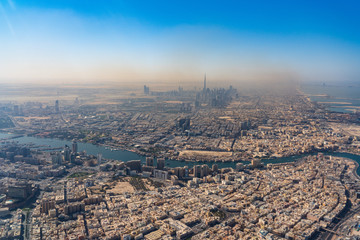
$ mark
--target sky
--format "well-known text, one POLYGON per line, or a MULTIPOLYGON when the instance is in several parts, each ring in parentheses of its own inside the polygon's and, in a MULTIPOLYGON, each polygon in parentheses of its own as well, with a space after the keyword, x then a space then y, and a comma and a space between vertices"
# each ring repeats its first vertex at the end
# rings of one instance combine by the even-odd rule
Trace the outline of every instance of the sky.
POLYGON ((31 83, 114 82, 187 81, 201 81, 206 72, 208 81, 261 81, 280 80, 330 82, 337 81, 360 82, 360 1, 309 1, 305 0, 263 1, 257 0, 235 1, 143 0, 119 1, 69 0, 0 0, 0 83, 26 82, 31 83))

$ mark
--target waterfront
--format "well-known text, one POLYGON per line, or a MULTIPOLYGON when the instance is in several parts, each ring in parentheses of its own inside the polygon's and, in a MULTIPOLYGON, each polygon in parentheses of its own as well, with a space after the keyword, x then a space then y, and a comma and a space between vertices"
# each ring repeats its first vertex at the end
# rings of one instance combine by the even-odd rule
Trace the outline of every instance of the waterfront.
MULTIPOLYGON (((145 157, 129 151, 123 150, 112 150, 103 146, 100 146, 89 143, 84 143, 78 142, 78 152, 84 151, 88 154, 96 156, 98 153, 102 154, 102 157, 106 159, 120 160, 126 162, 132 160, 140 160, 145 164, 145 157)), ((9 140, 17 142, 21 144, 31 144, 35 147, 36 146, 48 146, 52 148, 61 148, 66 145, 71 146, 72 142, 67 140, 54 139, 48 138, 43 138, 24 136, 22 136, 9 140)), ((261 160, 265 164, 271 164, 293 162, 299 159, 307 156, 312 154, 303 154, 295 156, 277 158, 265 159, 261 160)), ((194 165, 205 164, 209 165, 211 167, 214 163, 210 162, 204 163, 193 161, 185 161, 167 160, 165 164, 169 167, 182 167, 184 166, 193 167, 194 165)), ((360 156, 355 154, 336 152, 326 153, 325 151, 324 155, 330 155, 338 157, 342 157, 350 159, 355 161, 360 165, 360 156)), ((217 162, 216 164, 221 168, 226 168, 230 167, 235 168, 237 162, 217 162)), ((5 133, 0 133, 0 139, 8 139, 17 135, 5 133)), ((249 161, 240 161, 245 165, 249 164, 249 161)), ((357 173, 360 177, 360 168, 358 168, 357 173)))
POLYGON ((332 84, 305 84, 301 86, 301 90, 309 97, 311 101, 315 101, 327 105, 328 109, 332 111, 338 112, 342 112, 346 113, 360 111, 360 99, 359 97, 360 87, 358 84, 334 83, 332 84))

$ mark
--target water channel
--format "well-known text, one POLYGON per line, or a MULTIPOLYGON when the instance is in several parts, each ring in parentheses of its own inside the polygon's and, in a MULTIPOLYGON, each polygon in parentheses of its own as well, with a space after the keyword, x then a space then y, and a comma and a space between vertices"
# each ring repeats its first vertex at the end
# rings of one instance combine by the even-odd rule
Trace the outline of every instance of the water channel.
MULTIPOLYGON (((145 157, 137 154, 133 152, 124 150, 116 150, 112 149, 102 146, 95 145, 90 143, 84 143, 78 142, 78 152, 85 151, 87 154, 96 155, 99 153, 103 155, 101 156, 106 159, 111 159, 124 161, 124 162, 132 160, 140 160, 145 164, 145 157)), ((67 140, 54 139, 48 138, 31 137, 27 136, 17 136, 13 134, 3 133, 0 132, 0 140, 14 141, 22 144, 26 144, 35 147, 39 146, 51 148, 62 148, 66 145, 71 146, 72 142, 67 140)), ((268 159, 263 159, 264 164, 275 163, 280 163, 293 162, 300 158, 310 155, 308 154, 303 154, 294 156, 268 159)), ((186 166, 191 167, 195 165, 203 164, 205 163, 193 162, 185 162, 173 160, 167 160, 165 165, 169 167, 173 167, 186 166)), ((334 152, 332 153, 323 153, 326 155, 330 155, 340 157, 348 158, 353 160, 360 164, 360 155, 345 153, 334 152)), ((230 167, 235 168, 236 162, 217 162, 218 168, 225 168, 230 167)), ((360 168, 358 168, 357 173, 360 177, 360 168)), ((207 163, 210 167, 215 163, 207 163)), ((249 164, 249 162, 241 162, 245 164, 249 164)))

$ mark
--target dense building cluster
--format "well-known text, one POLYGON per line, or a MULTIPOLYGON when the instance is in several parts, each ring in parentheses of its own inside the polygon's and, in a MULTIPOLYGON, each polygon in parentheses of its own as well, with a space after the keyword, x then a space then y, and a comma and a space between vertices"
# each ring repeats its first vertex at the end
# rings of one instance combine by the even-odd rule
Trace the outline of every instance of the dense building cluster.
MULTIPOLYGON (((204 88, 191 90, 151 91, 149 86, 144 86, 144 92, 123 92, 120 98, 116 89, 84 90, 81 100, 54 100, 51 104, 34 102, 0 104, 1 121, 0 128, 16 134, 0 140, 0 239, 119 239, 123 240, 214 239, 309 239, 333 230, 339 219, 343 219, 346 229, 354 235, 357 228, 347 222, 343 215, 349 216, 359 211, 360 185, 356 174, 357 164, 347 159, 320 154, 310 155, 319 152, 343 152, 360 153, 360 141, 359 114, 330 112, 320 105, 311 101, 297 89, 286 86, 270 91, 263 89, 208 88, 204 78, 204 88), (104 146, 113 150, 126 149, 146 156, 145 164, 140 160, 119 161, 102 158, 101 154, 94 156, 78 151, 77 142, 87 142, 104 146), (73 140, 72 144, 57 148, 32 144, 16 144, 15 139, 24 135, 73 140), (266 164, 269 158, 300 155, 307 156, 296 162, 281 164, 266 164), (176 160, 177 167, 171 168, 165 163, 170 160, 176 160), (219 168, 220 164, 231 164, 235 168, 219 168), (103 99, 96 96, 97 92, 103 92, 103 99)), ((335 233, 342 237, 349 235, 344 231, 335 233)))
MULTIPOLYGON (((166 185, 146 191, 125 192, 114 195, 106 191, 100 192, 95 191, 97 185, 106 184, 114 180, 109 177, 112 173, 98 173, 85 180, 62 180, 56 183, 55 191, 45 192, 33 212, 32 225, 32 237, 46 239, 77 239, 81 238, 100 239, 186 239, 190 237, 194 239, 252 239, 262 237, 269 239, 307 239, 321 228, 325 228, 337 218, 347 206, 348 198, 345 193, 354 179, 352 172, 355 166, 352 162, 340 158, 318 155, 294 164, 269 165, 266 169, 243 169, 239 171, 227 169, 199 178, 190 173, 191 181, 186 185, 172 185, 169 180, 165 180, 166 185)), ((357 203, 355 190, 351 190, 348 197, 357 203)))
POLYGON ((358 123, 358 118, 356 114, 345 114, 329 112, 312 102, 297 89, 287 89, 283 91, 274 92, 263 90, 259 92, 241 92, 231 87, 227 89, 211 89, 204 87, 203 91, 186 91, 181 88, 177 91, 163 92, 149 92, 147 86, 144 95, 118 100, 116 104, 98 104, 88 101, 82 104, 68 104, 61 106, 57 100, 54 107, 48 106, 44 107, 41 103, 30 103, 21 108, 22 112, 20 117, 18 106, 9 112, 16 127, 13 131, 45 137, 72 139, 104 145, 115 149, 122 148, 146 155, 152 155, 179 160, 212 161, 233 161, 250 160, 255 157, 266 158, 288 156, 317 151, 325 151, 342 150, 360 152, 359 135, 341 129, 341 123, 358 123))

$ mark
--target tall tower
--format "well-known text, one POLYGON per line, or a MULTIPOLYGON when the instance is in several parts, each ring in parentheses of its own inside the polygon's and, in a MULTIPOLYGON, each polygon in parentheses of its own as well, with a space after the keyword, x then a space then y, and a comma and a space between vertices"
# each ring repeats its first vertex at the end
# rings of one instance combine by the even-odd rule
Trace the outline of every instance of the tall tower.
POLYGON ((70 162, 71 156, 70 157, 71 152, 70 147, 67 145, 65 145, 64 150, 64 159, 66 162, 70 162))
POLYGON ((59 113, 59 100, 56 100, 55 103, 55 112, 58 113, 59 113))
POLYGON ((154 163, 154 158, 152 157, 146 157, 146 166, 150 166, 153 167, 154 163))
POLYGON ((65 182, 63 188, 64 198, 64 202, 67 203, 67 182, 65 182))
POLYGON ((73 141, 72 146, 72 151, 75 155, 78 151, 78 146, 76 141, 73 141))
POLYGON ((97 155, 97 161, 98 165, 101 165, 102 163, 102 155, 103 154, 99 153, 97 155))
POLYGON ((204 86, 203 91, 206 91, 206 74, 205 72, 204 81, 204 86))

